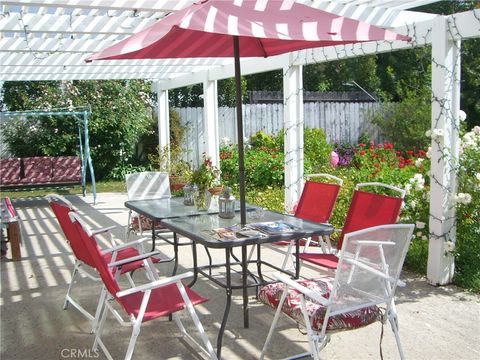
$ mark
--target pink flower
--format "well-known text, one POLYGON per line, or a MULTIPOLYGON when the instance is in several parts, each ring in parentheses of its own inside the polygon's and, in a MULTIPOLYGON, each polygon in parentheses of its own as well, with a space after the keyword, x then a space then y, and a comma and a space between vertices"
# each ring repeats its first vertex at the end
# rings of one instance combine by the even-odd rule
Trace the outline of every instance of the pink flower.
POLYGON ((339 161, 339 155, 334 151, 332 151, 330 155, 330 162, 331 166, 335 168, 338 165, 339 161))

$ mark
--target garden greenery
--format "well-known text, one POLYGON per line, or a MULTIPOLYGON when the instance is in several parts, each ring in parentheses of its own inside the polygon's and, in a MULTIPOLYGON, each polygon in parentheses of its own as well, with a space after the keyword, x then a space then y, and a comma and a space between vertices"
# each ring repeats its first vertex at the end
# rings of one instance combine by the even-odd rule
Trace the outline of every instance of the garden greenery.
MULTIPOLYGON (((315 172, 326 172, 342 178, 344 182, 330 222, 338 229, 342 226, 348 209, 355 184, 362 182, 381 182, 404 188, 407 193, 400 220, 401 223, 413 223, 416 227, 406 260, 405 266, 409 269, 422 274, 426 273, 427 267, 429 236, 429 207, 430 187, 429 182, 430 162, 428 151, 416 148, 398 150, 394 143, 389 142, 377 144, 370 142, 362 143, 348 147, 344 143, 342 149, 351 154, 351 159, 333 167, 327 159, 320 157, 315 162, 315 172)), ((462 151, 458 169, 459 179, 458 191, 454 198, 457 214, 457 240, 455 244, 447 244, 451 253, 455 256, 456 268, 454 283, 480 293, 480 127, 475 127, 472 131, 465 133, 462 137, 462 151)), ((277 211, 284 211, 284 197, 283 178, 278 171, 276 159, 283 158, 283 150, 277 147, 278 139, 262 133, 251 138, 250 147, 246 153, 247 181, 247 200, 260 206, 277 211)), ((222 179, 236 188, 237 161, 235 146, 230 145, 222 147, 221 155, 222 179)), ((319 132, 305 131, 305 144, 310 143, 310 149, 317 149, 316 154, 325 154, 331 149, 319 132)), ((305 165, 312 161, 305 145, 305 165)), ((305 169, 305 173, 310 173, 311 169, 305 169)))
MULTIPOLYGON (((90 148, 97 178, 101 179, 112 173, 122 173, 124 167, 128 168, 132 166, 139 138, 148 131, 152 116, 152 101, 150 95, 150 83, 141 80, 112 81, 73 81, 51 82, 5 82, 4 87, 4 102, 9 111, 26 110, 49 110, 59 108, 69 108, 90 105, 92 110, 89 120, 90 148)), ((7 122, 3 129, 9 151, 13 156, 54 155, 78 155, 78 128, 72 118, 52 118, 46 117, 23 122, 7 122)))

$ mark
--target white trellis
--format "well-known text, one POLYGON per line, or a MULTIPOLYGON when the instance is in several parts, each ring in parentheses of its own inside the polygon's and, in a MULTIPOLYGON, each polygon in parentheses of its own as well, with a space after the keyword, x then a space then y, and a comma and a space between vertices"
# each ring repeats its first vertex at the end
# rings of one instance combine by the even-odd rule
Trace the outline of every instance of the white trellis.
MULTIPOLYGON (((168 144, 168 110, 166 99, 169 89, 205 82, 205 114, 208 118, 202 130, 216 132, 218 127, 214 95, 215 81, 234 76, 232 59, 212 59, 122 60, 85 64, 84 59, 92 53, 108 46, 142 29, 171 12, 188 6, 196 0, 151 0, 114 1, 80 0, 2 0, 0 7, 0 81, 128 79, 148 79, 156 82, 160 101, 159 111, 160 145, 168 144)), ((442 284, 450 281, 453 270, 452 260, 444 255, 444 242, 455 240, 454 215, 450 199, 455 190, 455 176, 452 171, 458 150, 458 97, 459 45, 461 40, 480 36, 480 9, 445 17, 406 10, 437 1, 433 0, 296 0, 308 5, 390 29, 413 38, 410 44, 399 42, 377 42, 306 50, 265 59, 242 59, 242 71, 244 75, 284 68, 286 93, 294 96, 286 97, 284 112, 292 132, 288 134, 287 157, 292 165, 293 176, 287 176, 286 197, 290 203, 299 193, 298 184, 302 173, 297 171, 301 163, 302 146, 297 128, 302 120, 300 103, 302 86, 297 73, 300 66, 307 64, 404 49, 432 44, 432 88, 434 100, 432 104, 432 125, 444 131, 444 140, 432 142, 432 183, 440 182, 432 187, 432 209, 430 222, 431 232, 428 277, 433 284, 442 284), (439 159, 441 151, 448 153, 452 162, 439 159)), ((206 145, 210 150, 218 140, 208 135, 206 145)))

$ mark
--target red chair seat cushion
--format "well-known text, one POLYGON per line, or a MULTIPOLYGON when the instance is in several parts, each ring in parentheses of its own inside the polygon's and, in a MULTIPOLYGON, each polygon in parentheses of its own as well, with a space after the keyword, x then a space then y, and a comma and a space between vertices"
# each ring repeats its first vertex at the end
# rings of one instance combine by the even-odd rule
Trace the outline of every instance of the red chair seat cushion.
MULTIPOLYGON (((290 240, 280 240, 282 241, 273 242, 272 244, 279 246, 286 246, 290 245, 290 240)), ((320 246, 319 244, 319 240, 320 240, 318 236, 313 236, 315 237, 312 237, 313 242, 310 242, 309 246, 316 246, 314 247, 320 246)), ((307 241, 306 239, 300 239, 299 242, 300 242, 300 246, 305 246, 305 245, 307 241)))
MULTIPOLYGON (((184 308, 185 304, 176 284, 171 284, 169 285, 153 289, 144 315, 143 322, 151 320, 160 317, 169 315, 184 308)), ((143 292, 138 292, 119 299, 128 313, 137 317, 144 294, 143 292)), ((208 299, 200 296, 200 295, 186 286, 185 287, 186 293, 194 306, 208 301, 208 299)))
MULTIPOLYGON (((140 254, 137 249, 133 248, 134 247, 129 247, 118 251, 115 261, 126 259, 140 254)), ((138 269, 143 267, 143 261, 139 260, 141 261, 137 261, 123 265, 121 269, 122 274, 130 272, 138 269)), ((111 263, 112 253, 107 253, 103 255, 106 262, 111 263)), ((160 260, 152 256, 151 260, 155 263, 159 262, 160 260)))
MULTIPOLYGON (((381 319, 382 314, 380 309, 376 305, 344 313, 335 315, 329 318, 327 326, 327 332, 331 332, 356 329, 370 324, 381 319)), ((301 310, 300 293, 293 288, 289 288, 287 297, 281 310, 288 316, 299 323, 304 324, 304 320, 301 310)), ((264 286, 260 289, 259 298, 263 303, 276 309, 279 303, 284 290, 284 284, 280 282, 264 286)), ((326 307, 306 297, 306 306, 311 322, 313 330, 317 331, 321 331, 326 311, 326 307)), ((299 280, 298 283, 320 294, 327 299, 328 299, 334 281, 333 277, 314 280, 299 280)))
POLYGON ((314 264, 320 266, 330 269, 337 269, 338 263, 339 260, 337 256, 333 254, 328 254, 308 253, 302 253, 298 255, 300 259, 314 264))

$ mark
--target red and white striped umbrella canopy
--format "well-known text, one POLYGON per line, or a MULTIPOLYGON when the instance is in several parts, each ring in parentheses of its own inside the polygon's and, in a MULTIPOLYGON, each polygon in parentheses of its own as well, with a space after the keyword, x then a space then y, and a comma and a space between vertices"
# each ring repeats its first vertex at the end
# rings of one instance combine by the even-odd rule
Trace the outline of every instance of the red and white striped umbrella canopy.
POLYGON ((169 58, 214 57, 233 57, 232 35, 240 38, 240 57, 266 57, 302 49, 380 40, 401 40, 410 41, 408 37, 359 21, 340 16, 299 4, 291 0, 206 0, 169 15, 152 26, 104 50, 89 57, 87 61, 103 59, 146 59, 169 58))

